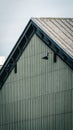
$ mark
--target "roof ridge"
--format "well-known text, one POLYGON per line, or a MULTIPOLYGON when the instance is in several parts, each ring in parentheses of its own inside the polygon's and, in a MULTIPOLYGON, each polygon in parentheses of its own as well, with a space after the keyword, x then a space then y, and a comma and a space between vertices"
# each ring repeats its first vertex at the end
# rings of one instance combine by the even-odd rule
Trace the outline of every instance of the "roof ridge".
POLYGON ((31 17, 31 21, 33 19, 73 19, 73 17, 31 17))

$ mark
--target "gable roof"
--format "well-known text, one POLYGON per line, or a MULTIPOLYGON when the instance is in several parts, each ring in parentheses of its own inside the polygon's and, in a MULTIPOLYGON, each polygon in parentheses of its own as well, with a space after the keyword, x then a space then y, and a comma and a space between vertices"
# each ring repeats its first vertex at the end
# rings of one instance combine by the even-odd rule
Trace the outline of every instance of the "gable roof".
POLYGON ((14 67, 19 58, 28 44, 34 34, 35 34, 40 38, 42 39, 44 43, 56 53, 65 63, 69 65, 69 66, 73 71, 73 18, 32 18, 28 23, 25 29, 20 37, 17 42, 7 59, 2 68, 0 71, 0 87, 1 89, 3 85, 10 73, 14 67))

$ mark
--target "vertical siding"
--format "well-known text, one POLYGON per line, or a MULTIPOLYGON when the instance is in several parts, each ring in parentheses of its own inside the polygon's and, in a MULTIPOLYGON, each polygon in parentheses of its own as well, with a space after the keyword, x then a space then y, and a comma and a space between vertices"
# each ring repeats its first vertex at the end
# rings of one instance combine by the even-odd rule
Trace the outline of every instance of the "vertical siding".
POLYGON ((73 128, 73 71, 72 73, 72 130, 73 128))
POLYGON ((17 64, 17 74, 15 74, 13 70, 8 78, 1 91, 0 92, 0 130, 49 130, 72 130, 73 128, 72 124, 73 120, 72 111, 73 113, 73 74, 69 67, 58 57, 57 56, 57 61, 55 64, 53 61, 53 52, 35 35, 34 35, 26 49, 20 58, 17 64), (49 59, 47 60, 42 59, 47 53, 48 51, 49 53, 49 59))

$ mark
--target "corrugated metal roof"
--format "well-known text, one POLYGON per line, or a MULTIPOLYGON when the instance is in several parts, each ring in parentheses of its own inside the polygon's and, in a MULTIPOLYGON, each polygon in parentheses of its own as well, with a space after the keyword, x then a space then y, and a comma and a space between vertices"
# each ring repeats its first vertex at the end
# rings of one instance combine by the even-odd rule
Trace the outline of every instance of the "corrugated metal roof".
POLYGON ((38 26, 48 35, 63 49, 69 56, 73 58, 73 18, 34 18, 30 19, 36 24, 38 25, 36 26, 38 26))

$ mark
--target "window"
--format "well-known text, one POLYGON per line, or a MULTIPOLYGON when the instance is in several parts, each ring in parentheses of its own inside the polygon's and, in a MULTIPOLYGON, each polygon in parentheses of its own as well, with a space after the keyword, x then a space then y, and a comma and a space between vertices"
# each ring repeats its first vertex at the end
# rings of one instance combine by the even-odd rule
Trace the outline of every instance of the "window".
POLYGON ((57 56, 55 52, 54 55, 54 60, 53 58, 54 62, 55 64, 57 60, 57 56))
POLYGON ((17 62, 15 65, 14 72, 17 73, 17 62))

